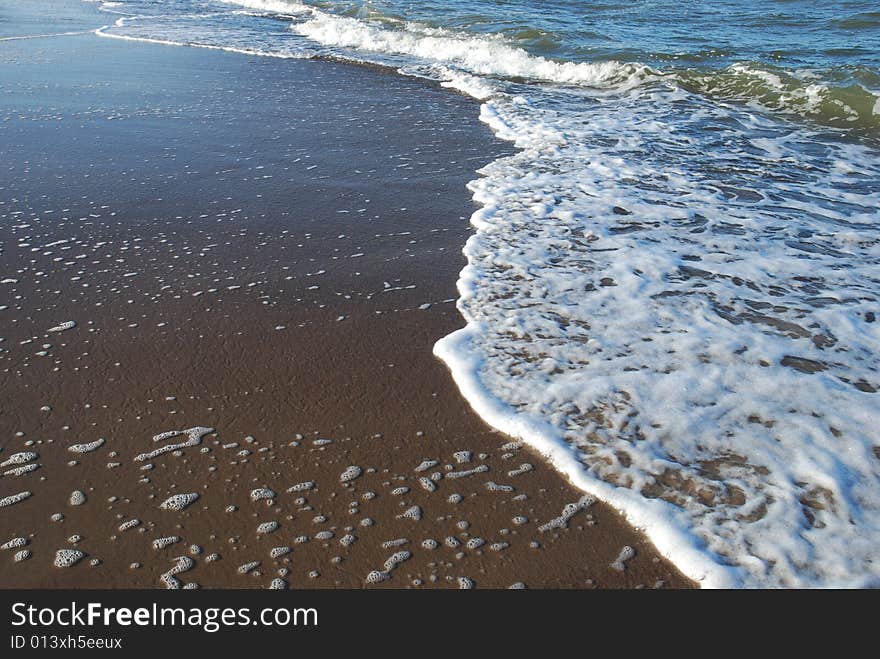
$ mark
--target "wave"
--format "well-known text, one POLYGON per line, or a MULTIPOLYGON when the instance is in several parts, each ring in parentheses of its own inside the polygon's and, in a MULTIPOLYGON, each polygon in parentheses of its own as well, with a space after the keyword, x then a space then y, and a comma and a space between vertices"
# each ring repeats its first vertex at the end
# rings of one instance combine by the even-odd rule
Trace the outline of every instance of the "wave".
MULTIPOLYGON (((661 71, 642 63, 613 60, 589 62, 561 61, 533 54, 518 45, 517 35, 479 34, 428 26, 383 15, 372 8, 369 15, 349 16, 330 13, 297 0, 220 0, 225 3, 295 17, 289 28, 292 32, 324 46, 356 53, 355 59, 371 53, 381 56, 405 56, 441 65, 449 72, 519 81, 571 85, 621 91, 660 82, 722 101, 750 104, 768 112, 803 118, 821 125, 847 129, 859 129, 872 133, 880 129, 880 93, 856 82, 841 85, 825 82, 821 71, 812 79, 803 79, 783 70, 755 63, 740 62, 720 70, 667 69, 661 71)), ((531 30, 525 33, 531 36, 541 31, 531 30)), ((675 56, 684 61, 695 58, 675 56)), ((711 51, 714 58, 722 51, 711 51)))
POLYGON ((409 23, 402 29, 390 29, 370 25, 358 19, 314 12, 312 17, 304 22, 291 25, 291 30, 320 44, 382 54, 405 55, 458 67, 471 74, 584 86, 609 87, 621 87, 637 85, 651 72, 646 66, 613 61, 592 63, 559 62, 530 54, 523 49, 510 45, 502 36, 479 36, 409 23))
POLYGON ((176 21, 182 18, 199 19, 211 15, 199 14, 186 16, 174 15, 169 17, 161 16, 124 16, 118 19, 111 25, 106 25, 98 28, 93 31, 96 36, 126 41, 149 43, 170 46, 191 47, 229 52, 253 56, 283 59, 306 59, 313 58, 315 54, 298 49, 284 50, 276 48, 261 49, 242 45, 228 45, 194 40, 187 30, 174 32, 181 35, 177 38, 165 38, 158 36, 152 36, 154 27, 150 26, 145 34, 141 34, 136 31, 126 33, 122 30, 141 20, 160 20, 164 18, 171 18, 176 21))
MULTIPOLYGON (((874 323, 879 253, 880 157, 870 141, 850 140, 849 129, 876 131, 879 110, 871 72, 792 72, 750 62, 718 70, 674 69, 659 71, 639 63, 558 61, 530 53, 502 35, 484 35, 431 27, 390 17, 338 15, 294 0, 224 0, 286 21, 284 35, 267 46, 267 53, 322 54, 394 66, 402 73, 429 77, 481 100, 481 119, 518 151, 485 167, 470 188, 481 207, 471 219, 476 231, 464 248, 468 264, 459 277, 459 308, 468 325, 435 345, 469 403, 488 423, 533 445, 575 484, 616 506, 689 576, 707 586, 876 586, 880 576, 874 557, 880 530, 880 472, 877 459, 880 323, 874 323)), ((123 22, 102 35, 133 37, 133 22, 123 22)), ((170 22, 138 33, 150 39, 175 28, 170 22)), ((257 37, 240 26, 235 48, 257 37)))
POLYGON ((753 63, 737 63, 724 70, 710 73, 696 72, 683 72, 676 76, 685 89, 728 101, 751 103, 778 113, 797 115, 814 121, 819 124, 843 128, 880 129, 880 93, 871 91, 856 83, 840 86, 821 83, 821 73, 815 76, 818 80, 805 80, 784 71, 753 63))
POLYGON ((648 107, 640 97, 572 114, 572 106, 590 107, 588 99, 572 99, 567 112, 534 109, 506 98, 485 103, 481 118, 521 150, 484 168, 470 187, 482 209, 471 218, 476 231, 464 248, 468 263, 459 280, 459 309, 468 324, 434 347, 474 409, 491 425, 534 446, 579 487, 614 505, 687 575, 706 586, 863 586, 880 584, 880 573, 872 558, 880 527, 880 482, 876 454, 880 357, 880 328, 873 322, 880 240, 876 210, 880 195, 873 189, 853 190, 852 179, 880 177, 876 152, 851 145, 816 142, 810 134, 791 137, 791 127, 707 104, 685 104, 676 92, 655 93, 648 107))

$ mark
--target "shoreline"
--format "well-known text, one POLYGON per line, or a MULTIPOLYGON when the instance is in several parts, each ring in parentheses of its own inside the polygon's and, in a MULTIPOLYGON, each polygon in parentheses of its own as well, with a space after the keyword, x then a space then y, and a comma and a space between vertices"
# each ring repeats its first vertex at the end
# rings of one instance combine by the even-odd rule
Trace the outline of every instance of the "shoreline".
MULTIPOLYGON (((452 302, 472 205, 464 186, 476 168, 506 150, 476 118, 476 104, 438 85, 390 76, 371 67, 317 60, 254 61, 249 56, 117 43, 88 36, 53 38, 51 54, 20 40, 20 56, 52 62, 75 82, 49 100, 78 116, 46 117, 42 104, 31 102, 31 127, 19 108, 1 107, 14 156, 27 167, 0 175, 3 194, 18 201, 0 207, 0 214, 23 228, 4 226, 2 264, 5 293, 22 297, 1 313, 14 318, 2 345, 4 390, 16 389, 3 406, 3 461, 16 452, 37 451, 40 469, 3 480, 2 496, 27 488, 34 496, 0 511, 5 536, 26 538, 30 559, 14 564, 11 551, 0 553, 3 587, 161 587, 161 577, 183 553, 197 564, 180 579, 206 587, 264 587, 275 577, 291 587, 363 587, 371 570, 389 572, 385 587, 458 586, 460 576, 480 587, 581 587, 692 586, 609 507, 597 503, 550 533, 536 530, 583 496, 537 456, 484 425, 461 398, 444 366, 431 356, 432 343, 462 324, 452 302), (183 438, 151 440, 154 435, 198 426, 216 428, 199 443, 143 462, 135 457, 183 438), (179 493, 199 493, 199 500, 178 514, 157 510, 162 500, 179 493), (80 549, 86 556, 71 569, 50 566, 56 549, 80 549), (65 449, 100 438, 107 443, 81 456, 65 449), (50 156, 34 148, 50 126, 54 130, 50 156), (636 550, 621 572, 612 566, 626 545, 636 550), (383 571, 383 563, 399 552, 411 552, 408 560, 383 571), (86 494, 84 506, 68 505, 74 488, 86 494), (88 179, 73 176, 75 164, 88 163, 88 179), (72 330, 46 332, 66 320, 77 321, 72 330), (153 550, 153 540, 177 537, 178 541, 153 550), (259 524, 274 522, 278 530, 258 531, 259 524), (275 496, 254 499, 253 492, 265 489, 275 496), (317 488, 286 491, 308 481, 317 488), (272 558, 273 546, 292 550, 272 558)), ((19 81, 44 101, 24 75, 19 81)))

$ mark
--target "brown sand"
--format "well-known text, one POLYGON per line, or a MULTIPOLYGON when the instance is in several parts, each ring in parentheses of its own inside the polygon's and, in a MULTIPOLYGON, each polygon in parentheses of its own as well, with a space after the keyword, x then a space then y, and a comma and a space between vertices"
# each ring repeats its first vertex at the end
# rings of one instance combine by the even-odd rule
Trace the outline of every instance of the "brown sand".
POLYGON ((163 587, 159 577, 183 554, 196 564, 177 578, 204 587, 264 587, 280 575, 290 587, 362 587, 371 570, 388 571, 384 587, 458 587, 463 576, 479 587, 688 587, 692 586, 614 511, 597 502, 555 531, 538 530, 583 496, 527 448, 515 447, 475 417, 430 349, 435 341, 463 323, 452 302, 472 205, 464 186, 475 170, 505 150, 477 120, 472 102, 430 85, 340 63, 262 61, 229 54, 114 42, 87 36, 54 39, 40 53, 51 67, 65 67, 66 93, 48 105, 21 62, 35 54, 23 50, 15 69, 24 80, 16 98, 25 108, 0 105, 11 164, 0 173, 1 265, 3 318, 0 363, 0 462, 20 451, 37 451, 37 471, 0 478, 0 497, 29 490, 31 498, 0 509, 0 542, 24 536, 31 558, 15 564, 12 550, 0 552, 0 583, 5 587, 163 587), (199 445, 139 462, 136 456, 186 437, 153 442, 154 434, 196 426, 215 428, 199 445), (198 493, 200 499, 181 512, 161 510, 158 504, 177 493, 198 493), (70 569, 51 566, 56 549, 77 547, 86 557, 70 569), (636 550, 622 572, 611 566, 625 545, 636 550), (74 454, 67 447, 106 438, 94 452, 74 454), (389 571, 385 561, 400 550, 412 555, 389 571), (273 489, 274 499, 251 501, 256 488, 273 489), (172 535, 181 540, 158 551, 152 541, 172 535), (348 484, 339 477, 352 464, 362 473, 348 484), (258 534, 257 525, 274 520, 280 525, 273 533, 258 534), (453 480, 449 473, 477 467, 487 470, 453 480), (77 327, 53 334, 47 329, 72 319, 77 327), (67 503, 73 490, 85 492, 85 505, 67 503), (273 560, 269 550, 284 545, 293 551, 273 560), (317 484, 309 491, 287 492, 306 480, 317 484), (261 564, 243 575, 238 566, 257 561, 261 564), (120 532, 120 525, 134 518, 140 525, 120 532), (457 451, 470 451, 471 459, 459 464, 457 451), (438 461, 423 472, 415 471, 424 460, 438 461), (434 492, 419 480, 433 476, 434 492))

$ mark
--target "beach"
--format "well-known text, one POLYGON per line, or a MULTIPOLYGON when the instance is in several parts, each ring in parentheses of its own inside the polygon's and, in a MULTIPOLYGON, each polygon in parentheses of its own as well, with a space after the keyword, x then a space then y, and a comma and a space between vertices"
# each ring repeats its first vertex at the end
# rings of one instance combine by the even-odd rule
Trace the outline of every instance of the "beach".
POLYGON ((93 30, 110 21, 91 4, 66 1, 53 16, 41 12, 38 1, 0 8, 0 379, 0 488, 0 536, 0 585, 4 588, 509 588, 685 588, 696 587, 615 510, 575 487, 534 449, 486 425, 462 396, 446 366, 431 352, 436 341, 463 326, 456 286, 476 204, 466 186, 478 169, 514 150, 480 121, 477 101, 432 82, 373 67, 322 59, 285 58, 101 38, 93 30))

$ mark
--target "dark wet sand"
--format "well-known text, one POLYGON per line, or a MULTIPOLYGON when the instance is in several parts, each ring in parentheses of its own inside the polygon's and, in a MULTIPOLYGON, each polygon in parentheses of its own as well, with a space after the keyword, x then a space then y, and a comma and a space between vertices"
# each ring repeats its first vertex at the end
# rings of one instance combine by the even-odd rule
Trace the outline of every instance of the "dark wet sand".
MULTIPOLYGON (((395 552, 409 551, 410 558, 391 571, 384 587, 457 587, 464 576, 478 587, 692 587, 610 508, 598 503, 572 517, 566 529, 542 532, 538 528, 583 496, 527 448, 515 448, 475 417, 430 349, 436 340, 462 324, 453 302, 472 203, 464 186, 477 169, 507 150, 478 122, 475 103, 438 87, 367 68, 327 62, 274 60, 219 52, 114 41, 86 35, 0 42, 0 307, 0 463, 19 451, 37 451, 39 468, 22 476, 0 476, 0 497, 30 490, 31 498, 0 509, 0 543, 23 536, 33 556, 16 564, 13 550, 0 551, 0 585, 7 587, 163 587, 159 577, 183 554, 196 564, 177 578, 204 587, 265 587, 279 575, 290 588, 358 587, 395 552), (139 463, 134 456, 185 438, 153 443, 156 434, 196 426, 215 428, 199 445, 139 463), (198 493, 200 498, 183 512, 159 510, 159 503, 175 493, 198 493), (70 569, 51 566, 56 549, 78 548, 86 557, 70 569), (637 550, 622 572, 610 567, 625 545, 637 550), (73 454, 67 448, 101 438, 107 442, 94 452, 73 454), (363 470, 351 483, 340 483, 340 474, 351 464, 363 470), (272 502, 250 500, 256 487, 275 491, 272 502), (489 470, 453 480, 448 474, 482 465, 489 470), (277 520, 279 530, 259 536, 257 525, 277 520), (172 536, 181 540, 157 551, 152 540, 172 536), (73 489, 86 493, 85 505, 68 505, 73 489), (287 488, 312 480, 317 488, 297 494, 287 488), (55 334, 46 331, 69 319, 78 326, 55 334), (432 493, 418 479, 440 473, 432 493), (284 545, 293 551, 274 560, 268 552, 284 545), (262 563, 245 575, 237 567, 255 560, 262 563), (456 451, 471 451, 471 461, 458 464, 456 451), (425 459, 438 462, 421 473, 415 470, 425 459), (119 526, 133 518, 141 524, 121 532, 119 526), (486 540, 478 549, 465 546, 474 537, 486 540), (492 490, 490 481, 514 490, 492 490)), ((46 26, 49 33, 103 22, 87 6, 68 23, 46 26)))

